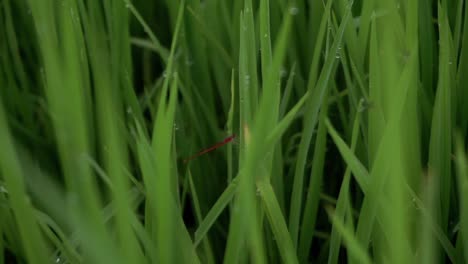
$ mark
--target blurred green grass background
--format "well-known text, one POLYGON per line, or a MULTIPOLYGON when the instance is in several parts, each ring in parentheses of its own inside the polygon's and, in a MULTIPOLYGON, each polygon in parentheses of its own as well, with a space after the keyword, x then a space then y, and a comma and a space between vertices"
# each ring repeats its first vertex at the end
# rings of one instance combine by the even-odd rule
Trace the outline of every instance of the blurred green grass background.
POLYGON ((468 263, 468 160, 466 155, 468 136, 468 3, 463 0, 306 0, 243 0, 233 1, 211 0, 0 0, 0 263, 431 263, 468 263), (234 134, 237 140, 185 163, 186 158, 234 134))

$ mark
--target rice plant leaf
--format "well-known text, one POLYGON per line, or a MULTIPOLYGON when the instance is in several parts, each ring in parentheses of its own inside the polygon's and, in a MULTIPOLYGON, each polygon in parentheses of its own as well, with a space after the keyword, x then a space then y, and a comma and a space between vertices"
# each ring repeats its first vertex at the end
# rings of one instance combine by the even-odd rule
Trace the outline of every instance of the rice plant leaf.
POLYGON ((328 110, 328 95, 326 94, 324 98, 325 103, 321 109, 320 118, 316 140, 312 165, 307 193, 302 217, 301 228, 299 239, 298 250, 299 259, 304 263, 307 259, 309 254, 316 223, 322 185, 323 180, 326 151, 326 144, 327 128, 325 123, 328 110))
POLYGON ((360 244, 353 234, 352 231, 348 230, 346 226, 337 218, 333 210, 329 206, 325 208, 331 221, 334 226, 342 236, 345 244, 348 250, 348 254, 350 254, 356 258, 359 263, 366 263, 370 264, 372 262, 369 256, 364 248, 360 244))
POLYGON ((229 185, 224 191, 216 202, 199 225, 195 232, 194 243, 194 247, 197 247, 199 244, 205 237, 208 232, 219 216, 232 200, 237 190, 238 186, 238 179, 234 178, 232 182, 229 185))
POLYGON ((440 33, 439 74, 439 81, 437 89, 433 111, 433 115, 429 151, 429 166, 437 179, 440 187, 439 207, 438 217, 442 228, 446 229, 448 226, 449 208, 452 177, 451 169, 452 123, 452 87, 454 83, 452 79, 451 72, 452 64, 451 66, 452 56, 451 35, 446 12, 439 4, 439 29, 440 33))
POLYGON ((458 193, 460 201, 460 233, 464 250, 463 249, 464 254, 465 262, 468 262, 468 160, 465 152, 463 148, 464 143, 460 136, 458 136, 456 142, 456 160, 457 176, 458 193))
MULTIPOLYGON (((352 208, 349 208, 350 203, 349 198, 349 187, 351 176, 352 170, 347 166, 344 176, 344 178, 341 186, 335 211, 335 216, 339 219, 344 219, 348 212, 352 208)), ((341 240, 340 232, 336 228, 332 228, 331 236, 330 241, 330 247, 328 261, 329 264, 333 264, 338 263, 338 259, 339 255, 341 240)), ((354 152, 357 142, 359 133, 359 129, 361 118, 361 114, 362 113, 358 112, 354 122, 351 143, 351 151, 354 152)), ((338 141, 335 137, 334 142, 338 141)))
POLYGON ((169 58, 169 54, 170 52, 161 44, 159 40, 145 21, 138 11, 134 6, 129 0, 124 0, 127 7, 141 25, 146 33, 147 33, 151 41, 151 43, 144 42, 140 40, 134 39, 133 42, 134 44, 139 45, 147 46, 149 48, 157 52, 164 62, 166 65, 168 62, 169 58))
POLYGON ((331 124, 328 118, 326 121, 327 129, 341 154, 347 165, 353 173, 353 175, 364 193, 366 193, 369 186, 369 181, 370 177, 368 171, 356 157, 355 155, 338 134, 331 124))
POLYGON ((339 28, 335 36, 333 44, 325 61, 322 71, 315 87, 311 92, 311 95, 306 107, 305 119, 303 134, 301 140, 295 171, 293 189, 291 196, 291 208, 289 218, 289 227, 294 245, 297 245, 300 216, 300 212, 302 205, 302 189, 304 174, 306 160, 313 131, 317 122, 319 109, 322 105, 324 95, 329 85, 329 81, 334 67, 337 61, 335 57, 341 44, 344 32, 351 17, 351 9, 349 8, 346 12, 339 28))
POLYGON ((283 263, 299 263, 298 261, 292 241, 288 231, 287 226, 272 187, 269 183, 263 182, 257 182, 258 191, 262 199, 263 204, 275 239, 283 261, 283 263))
POLYGON ((47 251, 46 244, 40 230, 34 214, 33 208, 26 193, 24 178, 24 173, 16 153, 13 139, 8 127, 6 116, 3 107, 2 101, 0 99, 0 144, 4 148, 0 153, 0 169, 5 181, 5 187, 8 191, 14 215, 17 222, 22 243, 23 250, 25 251, 27 259, 30 263, 44 263, 48 262, 47 251))

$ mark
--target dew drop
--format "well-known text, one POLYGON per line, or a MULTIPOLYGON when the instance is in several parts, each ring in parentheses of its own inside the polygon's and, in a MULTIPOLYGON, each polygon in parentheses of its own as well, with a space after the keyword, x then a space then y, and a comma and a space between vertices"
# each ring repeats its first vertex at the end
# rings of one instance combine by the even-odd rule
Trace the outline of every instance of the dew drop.
POLYGON ((185 61, 185 65, 190 66, 191 66, 195 63, 194 62, 190 57, 187 57, 185 61))
POLYGON ((245 75, 244 78, 245 83, 248 85, 250 82, 250 75, 245 75))
POLYGON ((294 6, 289 9, 289 13, 294 16, 298 14, 299 12, 299 8, 298 8, 295 6, 294 6))
POLYGON ((287 71, 283 66, 280 70, 279 74, 280 76, 280 78, 285 78, 287 75, 287 71))

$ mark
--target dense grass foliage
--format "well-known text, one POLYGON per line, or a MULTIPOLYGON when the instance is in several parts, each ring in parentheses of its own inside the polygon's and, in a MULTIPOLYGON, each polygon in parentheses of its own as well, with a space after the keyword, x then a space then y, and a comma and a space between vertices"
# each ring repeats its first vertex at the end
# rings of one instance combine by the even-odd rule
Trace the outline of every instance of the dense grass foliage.
POLYGON ((290 0, 153 0, 0 0, 0 263, 416 263, 468 263, 468 113, 468 2, 461 0, 290 0), (218 142, 223 146, 190 160, 185 159, 218 142))

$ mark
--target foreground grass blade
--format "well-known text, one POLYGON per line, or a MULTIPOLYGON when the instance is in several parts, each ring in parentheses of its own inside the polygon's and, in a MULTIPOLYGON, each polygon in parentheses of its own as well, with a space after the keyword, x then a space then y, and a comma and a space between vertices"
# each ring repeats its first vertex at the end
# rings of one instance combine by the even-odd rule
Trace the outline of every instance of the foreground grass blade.
MULTIPOLYGON (((135 17, 142 26, 144 30, 148 35, 152 43, 151 47, 157 52, 164 62, 166 64, 168 63, 169 55, 169 51, 163 46, 145 21, 130 1, 126 0, 124 0, 126 6, 135 17)), ((141 42, 135 41, 133 42, 137 44, 141 42)))
POLYGON ((451 94, 453 82, 452 77, 452 45, 451 36, 446 11, 439 4, 439 29, 440 33, 439 74, 439 81, 436 93, 432 123, 430 144, 429 149, 429 164, 437 180, 440 191, 438 210, 437 216, 443 229, 448 228, 449 208, 452 178, 451 167, 451 161, 452 131, 451 126, 453 105, 452 104, 452 94, 451 94))
MULTIPOLYGON (((106 46, 104 39, 97 38, 90 41, 90 46, 95 49, 89 50, 93 55, 91 61, 91 68, 94 75, 94 85, 96 89, 96 107, 98 111, 99 129, 103 152, 102 155, 107 173, 111 178, 113 189, 113 197, 116 207, 116 222, 121 250, 126 262, 134 261, 139 262, 143 261, 143 253, 139 247, 137 239, 130 223, 133 216, 133 211, 130 207, 130 199, 127 195, 130 186, 124 170, 128 165, 128 154, 125 142, 122 124, 124 122, 115 122, 115 120, 124 120, 123 109, 123 102, 124 94, 120 93, 118 76, 113 75, 112 72, 118 72, 118 70, 101 72, 103 68, 109 68, 116 67, 123 64, 123 59, 118 63, 111 63, 119 59, 123 56, 109 52, 105 49, 101 48, 106 46)), ((113 12, 126 12, 125 5, 122 3, 114 8, 113 12)), ((117 40, 121 36, 112 36, 117 40)))
POLYGON ((292 14, 288 13, 282 24, 276 45, 273 54, 272 64, 268 69, 268 77, 263 84, 264 90, 261 97, 255 117, 255 123, 251 127, 249 120, 244 118, 241 111, 240 119, 243 130, 242 135, 245 148, 245 153, 240 155, 242 175, 240 173, 238 198, 233 207, 233 213, 231 219, 230 233, 228 239, 226 254, 224 259, 226 263, 230 263, 237 262, 243 236, 245 231, 244 223, 253 223, 248 227, 247 240, 251 246, 256 249, 252 254, 256 262, 263 263, 265 255, 261 233, 261 225, 258 220, 256 207, 258 207, 255 197, 255 178, 262 178, 270 176, 264 173, 259 176, 256 175, 257 166, 262 160, 262 154, 261 149, 271 149, 273 145, 265 145, 265 141, 272 119, 274 120, 278 117, 272 115, 278 111, 272 111, 272 108, 279 108, 279 94, 274 92, 276 88, 280 66, 286 54, 286 47, 292 21, 292 14), (275 105, 270 103, 275 101, 275 105))
MULTIPOLYGON (((199 202, 198 195, 195 188, 192 177, 192 175, 189 170, 187 175, 190 187, 190 191, 193 198, 193 205, 195 209, 196 218, 199 225, 201 224, 203 220, 199 202)), ((204 243, 203 241, 203 246, 206 253, 206 256, 204 262, 210 263, 214 263, 214 256, 212 247, 211 243, 209 239, 205 239, 204 243)), ((196 240, 193 244, 196 249, 197 244, 196 240)), ((195 234, 195 236, 194 240, 195 240, 197 239, 195 234)))
POLYGON ((340 152, 342 156, 353 173, 353 175, 364 193, 367 191, 369 182, 369 174, 366 168, 362 164, 355 156, 351 150, 346 144, 343 140, 338 134, 331 124, 329 120, 326 120, 327 128, 331 136, 340 152))
POLYGON ((337 217, 333 211, 330 207, 326 207, 326 210, 334 226, 338 231, 342 235, 344 242, 348 249, 348 253, 352 255, 359 263, 365 263, 369 264, 372 263, 365 249, 362 248, 359 243, 353 235, 337 217))
MULTIPOLYGON (((313 90, 311 90, 312 93, 306 107, 306 112, 304 120, 307 120, 301 139, 294 177, 293 190, 291 196, 291 201, 289 219, 289 227, 295 248, 297 245, 300 217, 300 212, 302 205, 302 190, 305 166, 307 155, 312 137, 312 133, 318 120, 318 113, 323 101, 324 95, 329 86, 329 81, 331 77, 332 71, 336 63, 336 59, 335 57, 341 44, 344 32, 351 15, 351 8, 349 8, 344 16, 340 26, 335 36, 333 44, 325 61, 325 63, 318 81, 313 90)), ((352 6, 352 1, 349 5, 352 6)))
POLYGON ((465 258, 465 262, 468 262, 468 160, 463 148, 464 145, 463 140, 461 140, 459 136, 456 142, 456 154, 457 175, 458 175, 457 179, 458 191, 460 199, 460 227, 460 235, 462 239, 464 248, 463 252, 465 258))
MULTIPOLYGON (((349 191, 351 175, 352 171, 348 164, 344 177, 340 191, 335 211, 335 217, 338 219, 344 219, 346 215, 351 208, 349 208, 349 191)), ((330 242, 330 248, 328 260, 328 264, 333 264, 338 263, 339 251, 340 251, 341 239, 340 232, 334 228, 332 230, 330 242)), ((354 152, 355 150, 359 134, 359 130, 361 118, 361 114, 362 113, 358 112, 354 122, 351 143, 351 151, 354 152)), ((334 135, 332 136, 335 143, 340 142, 339 145, 340 152, 342 153, 346 152, 347 147, 341 144, 341 139, 335 135, 336 133, 332 127, 327 123, 328 128, 330 133, 334 135)), ((350 164, 349 160, 353 159, 351 155, 347 153, 348 161, 349 165, 350 164)), ((363 172, 365 174, 365 167, 363 172)), ((356 166, 359 168, 359 165, 356 166)))
MULTIPOLYGON (((86 49, 79 23, 76 23, 78 11, 77 3, 73 1, 65 1, 59 4, 53 1, 47 1, 40 3, 33 1, 28 1, 28 6, 32 13, 36 28, 41 57, 43 63, 45 82, 44 90, 57 144, 61 169, 63 173, 63 178, 69 191, 67 211, 70 220, 77 230, 77 234, 82 245, 88 253, 86 257, 88 261, 101 262, 109 262, 116 261, 116 255, 109 252, 115 252, 116 245, 109 235, 102 218, 100 206, 100 199, 91 170, 82 160, 83 155, 91 155, 91 126, 91 118, 89 110, 91 106, 88 66, 82 56, 86 49), (64 90, 64 83, 68 84, 64 90)), ((95 9, 92 17, 102 19, 102 14, 95 9)))
POLYGON ((262 199, 269 222, 273 232, 274 237, 278 246, 280 253, 284 263, 299 263, 293 246, 292 241, 287 228, 286 223, 283 216, 279 205, 275 195, 272 187, 269 183, 261 182, 257 182, 258 191, 262 199))
POLYGON ((320 120, 317 134, 311 173, 310 176, 308 189, 304 206, 298 248, 298 254, 301 262, 305 262, 307 260, 312 242, 317 216, 319 206, 320 194, 322 190, 324 171, 327 129, 325 123, 328 110, 328 95, 325 95, 324 100, 325 101, 320 113, 320 120))
POLYGON ((236 177, 229 185, 216 202, 205 217, 195 232, 194 244, 195 248, 203 240, 206 235, 211 227, 222 212, 228 205, 232 200, 234 196, 237 189, 238 181, 236 177))
MULTIPOLYGON (((4 242, 2 238, 0 241, 0 264, 4 264, 4 253, 5 251, 4 246, 4 242)), ((4 221, 0 222, 0 236, 4 237, 3 231, 4 221)), ((2 198, 0 202, 1 204, 5 203, 3 197, 2 198)), ((2 215, 5 215, 3 211, 3 208, 2 211, 2 215)))
POLYGON ((28 262, 33 263, 45 263, 50 261, 47 256, 48 252, 45 242, 41 233, 30 201, 26 194, 23 171, 15 150, 15 145, 8 127, 7 121, 2 102, 0 100, 0 145, 4 148, 0 153, 0 168, 5 181, 5 189, 8 191, 14 215, 18 225, 20 236, 22 240, 22 247, 26 254, 28 262))
POLYGON ((464 89, 464 84, 468 82, 468 77, 465 73, 467 72, 468 68, 468 5, 464 4, 464 18, 463 33, 461 37, 461 49, 459 53, 459 63, 457 71, 458 90, 459 92, 458 96, 459 100, 456 104, 457 104, 459 108, 460 125, 461 133, 467 133, 468 129, 468 106, 463 99, 468 97, 468 89, 464 89))
MULTIPOLYGON (((358 177, 361 179, 369 179, 370 176, 367 170, 353 153, 351 150, 337 134, 336 131, 328 121, 327 126, 328 130, 334 141, 341 150, 340 151, 343 158, 348 165, 350 169, 361 188, 364 193, 365 194, 369 192, 368 188, 368 184, 366 180, 362 181, 365 182, 362 184, 359 182, 358 177), (359 174, 362 176, 355 176, 359 174)), ((406 184, 405 188, 409 195, 413 200, 426 218, 429 222, 431 230, 435 235, 444 249, 450 260, 454 260, 455 250, 453 246, 450 241, 444 233, 440 227, 430 214, 428 209, 426 209, 424 204, 418 197, 414 191, 406 184)))

